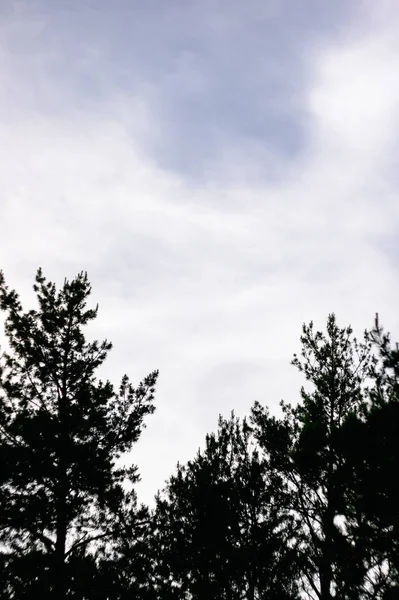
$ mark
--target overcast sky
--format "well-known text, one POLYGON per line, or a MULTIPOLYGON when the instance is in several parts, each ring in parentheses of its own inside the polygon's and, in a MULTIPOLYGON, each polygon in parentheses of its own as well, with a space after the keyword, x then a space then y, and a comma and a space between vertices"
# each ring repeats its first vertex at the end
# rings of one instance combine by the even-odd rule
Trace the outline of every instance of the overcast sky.
POLYGON ((28 309, 34 298, 31 289, 37 267, 58 284, 86 269, 93 286, 93 303, 100 303, 99 316, 91 334, 114 341, 114 348, 103 371, 116 385, 126 371, 136 384, 153 369, 161 370, 156 397, 157 412, 151 418, 134 455, 143 479, 138 489, 140 499, 148 503, 177 465, 193 457, 207 432, 215 430, 219 413, 227 417, 232 409, 243 417, 256 399, 276 410, 281 398, 296 403, 303 380, 289 362, 298 349, 302 323, 312 320, 322 329, 333 310, 341 326, 352 324, 359 337, 378 311, 387 330, 398 332, 399 199, 398 195, 399 57, 399 2, 393 0, 89 0, 0 0, 0 265, 10 286, 17 289, 28 309))

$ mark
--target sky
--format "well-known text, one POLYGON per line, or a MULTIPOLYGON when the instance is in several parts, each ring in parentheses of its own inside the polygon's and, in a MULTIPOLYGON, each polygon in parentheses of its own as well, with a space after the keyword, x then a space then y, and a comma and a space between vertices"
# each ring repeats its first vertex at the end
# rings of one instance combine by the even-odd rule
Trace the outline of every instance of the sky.
POLYGON ((396 0, 303 0, 0 0, 0 266, 10 287, 17 289, 26 308, 34 307, 33 280, 38 266, 58 285, 86 270, 93 287, 93 304, 99 303, 99 317, 89 330, 92 338, 112 340, 114 346, 101 373, 117 385, 125 372, 135 385, 155 368, 160 370, 155 402, 157 407, 132 455, 143 477, 137 489, 140 500, 149 504, 180 462, 193 458, 208 432, 215 431, 219 414, 245 416, 256 399, 277 414, 280 399, 297 403, 303 379, 289 361, 299 349, 302 324, 313 320, 317 329, 324 329, 328 314, 335 311, 339 326, 352 325, 358 337, 373 324, 375 312, 394 339, 399 339, 398 295, 399 239, 398 163, 399 155, 399 5, 396 0))

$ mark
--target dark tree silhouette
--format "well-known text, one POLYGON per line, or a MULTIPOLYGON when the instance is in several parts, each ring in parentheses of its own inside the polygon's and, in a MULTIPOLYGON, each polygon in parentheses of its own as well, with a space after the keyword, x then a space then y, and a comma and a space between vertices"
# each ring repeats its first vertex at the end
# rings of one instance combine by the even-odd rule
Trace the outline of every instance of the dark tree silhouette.
POLYGON ((309 598, 324 600, 352 598, 359 598, 367 577, 367 568, 359 552, 346 532, 345 524, 346 510, 344 491, 347 487, 345 464, 345 454, 339 450, 338 436, 345 419, 363 410, 367 400, 367 390, 365 384, 369 376, 372 363, 371 343, 366 333, 364 344, 352 337, 352 328, 341 329, 337 326, 335 316, 330 314, 327 324, 327 336, 320 332, 315 332, 312 324, 303 326, 301 359, 295 355, 293 363, 305 376, 312 388, 309 392, 301 389, 302 402, 294 407, 282 401, 283 419, 278 419, 270 416, 268 410, 255 403, 251 418, 257 438, 276 473, 283 477, 291 491, 287 507, 301 527, 300 546, 306 558, 303 568, 302 579, 303 589, 309 598))
MULTIPOLYGON (((133 388, 127 376, 123 377, 119 390, 115 392, 111 383, 95 379, 96 371, 104 361, 112 345, 108 342, 87 342, 83 332, 84 327, 97 316, 97 310, 86 307, 91 290, 86 274, 82 273, 71 281, 65 280, 63 287, 57 292, 55 284, 47 282, 39 268, 34 286, 39 305, 38 309, 24 312, 17 293, 6 286, 4 276, 0 272, 0 307, 6 314, 5 329, 9 347, 2 355, 0 370, 0 534, 2 573, 2 598, 51 598, 58 599, 103 597, 94 593, 94 583, 100 576, 92 555, 119 536, 124 524, 124 516, 135 514, 138 527, 141 516, 134 493, 126 494, 123 482, 135 483, 138 478, 137 468, 116 466, 118 459, 131 450, 144 425, 143 420, 154 411, 153 395, 158 373, 154 370, 137 388, 133 388)), ((103 576, 101 593, 105 593, 103 576)))
POLYGON ((97 310, 86 306, 92 289, 84 272, 58 290, 38 270, 34 286, 39 309, 24 312, 17 293, 9 290, 0 271, 0 308, 5 314, 5 329, 8 345, 0 358, 0 598, 22 600, 37 598, 53 600, 279 600, 392 600, 399 597, 399 443, 399 348, 393 349, 377 318, 374 330, 359 344, 350 327, 340 330, 332 313, 327 320, 327 333, 315 332, 312 324, 303 326, 301 357, 294 355, 293 363, 304 375, 311 389, 301 389, 301 402, 295 406, 282 402, 282 418, 273 417, 266 408, 255 402, 249 420, 219 418, 217 432, 206 436, 204 450, 184 466, 180 465, 157 497, 154 511, 138 503, 134 487, 139 478, 137 467, 120 465, 139 438, 147 416, 154 412, 153 400, 158 371, 152 372, 134 389, 125 375, 117 392, 109 381, 97 380, 96 374, 111 348, 110 342, 87 342, 83 330, 97 315, 97 310))
POLYGON ((373 575, 373 585, 369 584, 370 596, 377 598, 399 598, 399 488, 397 479, 399 471, 399 397, 398 393, 399 357, 398 347, 392 349, 389 335, 384 333, 379 324, 377 315, 375 327, 370 335, 378 350, 378 354, 372 365, 372 376, 374 383, 370 390, 370 401, 363 412, 347 420, 341 435, 342 450, 345 454, 347 467, 345 497, 348 515, 348 530, 359 548, 363 548, 363 558, 369 565, 373 575))
POLYGON ((241 422, 233 414, 229 420, 220 419, 217 433, 206 436, 205 450, 184 466, 178 466, 177 474, 170 479, 164 492, 158 495, 155 519, 156 530, 154 540, 159 551, 156 571, 158 579, 159 598, 189 598, 193 600, 222 599, 236 600, 243 598, 250 600, 260 599, 291 600, 297 598, 296 573, 297 564, 294 533, 291 520, 284 510, 281 500, 284 490, 281 479, 269 473, 267 462, 262 460, 253 444, 250 428, 245 420, 241 422))

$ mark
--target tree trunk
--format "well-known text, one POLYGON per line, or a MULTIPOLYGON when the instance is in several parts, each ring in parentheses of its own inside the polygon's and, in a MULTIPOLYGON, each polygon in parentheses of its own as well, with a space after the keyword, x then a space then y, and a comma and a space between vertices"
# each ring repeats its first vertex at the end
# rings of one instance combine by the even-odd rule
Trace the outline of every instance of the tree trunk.
POLYGON ((61 455, 60 460, 59 477, 56 504, 56 537, 54 559, 54 576, 55 600, 62 600, 66 599, 67 589, 66 565, 65 563, 67 530, 68 526, 67 519, 67 503, 68 485, 65 464, 65 459, 61 455))
POLYGON ((321 563, 319 572, 320 576, 320 600, 331 600, 331 587, 333 576, 332 568, 334 535, 334 513, 330 504, 327 508, 323 521, 324 537, 324 541, 322 547, 321 563))
POLYGON ((58 402, 59 400, 58 411, 59 423, 58 476, 56 496, 56 533, 55 556, 55 600, 65 600, 67 595, 68 585, 66 574, 66 566, 65 559, 68 524, 67 509, 67 502, 69 489, 67 469, 68 465, 68 448, 69 444, 68 419, 67 376, 68 353, 69 353, 70 322, 67 333, 62 380, 62 386, 59 395, 58 402))
POLYGON ((331 581, 332 577, 331 566, 328 560, 324 557, 323 557, 321 566, 320 571, 320 600, 331 600, 331 581))

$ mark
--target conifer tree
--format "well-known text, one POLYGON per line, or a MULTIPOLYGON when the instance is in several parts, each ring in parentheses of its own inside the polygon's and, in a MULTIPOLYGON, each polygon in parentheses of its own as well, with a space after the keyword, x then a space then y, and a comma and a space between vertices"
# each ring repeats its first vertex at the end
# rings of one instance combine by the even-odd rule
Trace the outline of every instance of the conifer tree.
POLYGON ((53 283, 47 281, 39 268, 34 285, 39 308, 25 312, 15 291, 10 291, 5 283, 4 275, 0 272, 0 309, 5 312, 5 331, 9 346, 2 356, 0 370, 0 533, 3 598, 89 598, 98 574, 92 556, 99 544, 111 543, 123 526, 124 514, 136 512, 135 493, 127 494, 124 487, 126 480, 133 484, 139 479, 136 466, 124 467, 116 464, 130 450, 140 435, 146 417, 154 412, 153 395, 158 373, 154 370, 135 389, 125 375, 118 390, 108 381, 97 380, 96 371, 102 364, 112 346, 109 342, 86 341, 84 329, 97 315, 98 308, 88 308, 86 304, 92 291, 86 273, 81 273, 71 281, 66 280, 59 292, 53 283), (87 579, 87 590, 77 591, 87 579))
POLYGON ((374 329, 370 336, 378 352, 372 363, 371 375, 373 382, 369 395, 369 401, 364 411, 348 419, 341 433, 340 443, 347 464, 345 496, 348 530, 358 548, 362 549, 363 559, 369 566, 369 578, 367 588, 371 598, 399 598, 399 488, 397 480, 399 469, 399 352, 398 345, 392 349, 389 334, 385 334, 380 326, 377 313, 374 329))
POLYGON ((237 600, 244 598, 251 600, 292 600, 298 598, 296 585, 297 553, 291 520, 284 510, 281 499, 284 494, 281 478, 269 473, 267 462, 261 460, 254 445, 250 428, 245 420, 241 421, 232 415, 228 421, 220 417, 217 433, 206 436, 205 450, 184 466, 179 465, 175 476, 171 477, 165 490, 158 495, 155 519, 155 541, 158 552, 157 574, 160 598, 189 598, 193 600, 237 600))
POLYGON ((283 418, 270 417, 269 411, 257 403, 253 406, 251 419, 256 437, 276 473, 283 477, 291 492, 287 508, 301 527, 300 546, 306 559, 302 567, 302 586, 308 597, 322 600, 360 598, 368 573, 364 557, 346 531, 346 514, 345 491, 348 484, 344 453, 340 449, 339 438, 341 429, 346 419, 363 411, 367 401, 367 383, 372 363, 371 342, 366 332, 364 343, 359 343, 352 336, 352 328, 339 329, 334 314, 330 314, 327 324, 327 335, 314 331, 313 324, 303 326, 301 357, 294 355, 293 363, 305 376, 311 387, 310 391, 301 390, 301 401, 296 407, 282 402, 283 418))

